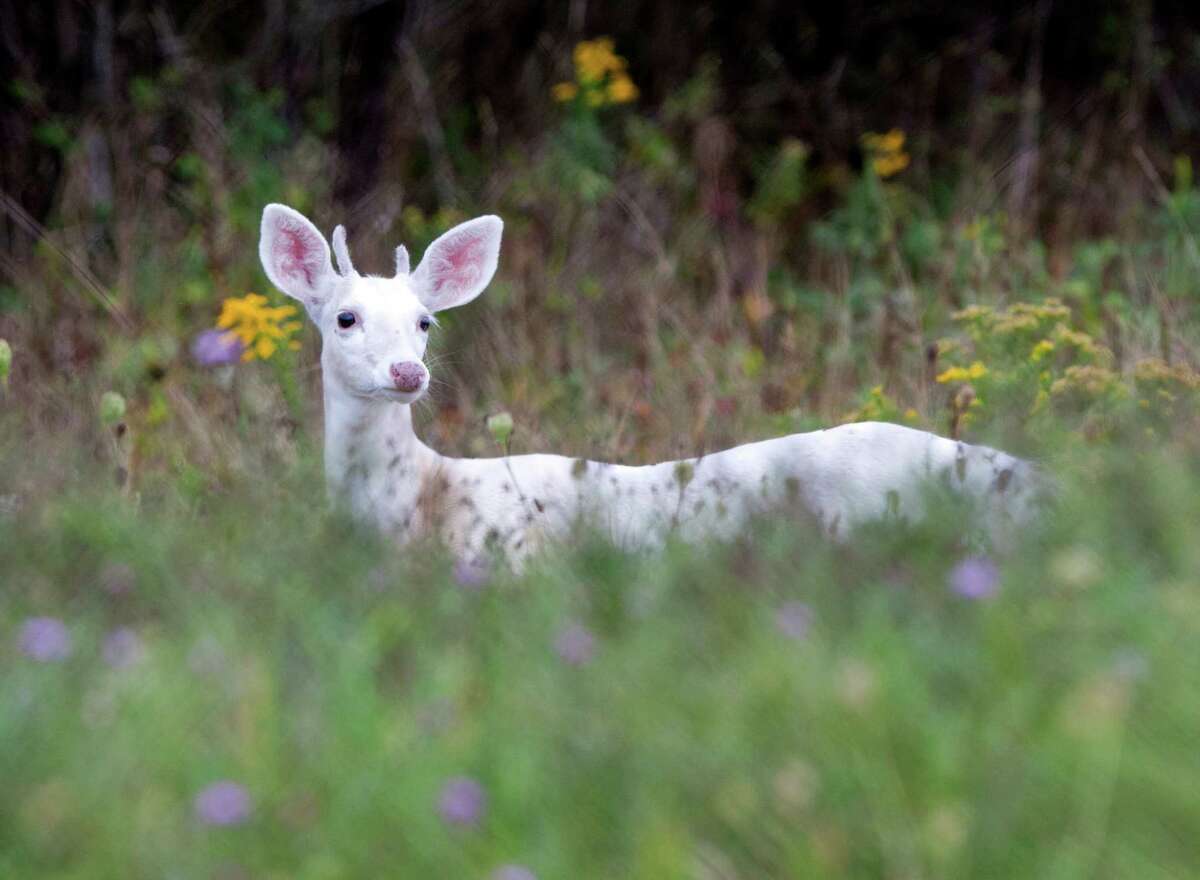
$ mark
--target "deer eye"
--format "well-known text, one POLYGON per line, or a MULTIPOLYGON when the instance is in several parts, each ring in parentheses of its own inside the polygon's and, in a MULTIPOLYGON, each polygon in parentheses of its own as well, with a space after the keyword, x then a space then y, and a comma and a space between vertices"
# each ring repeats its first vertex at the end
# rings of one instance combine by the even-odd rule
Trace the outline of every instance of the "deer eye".
POLYGON ((418 323, 419 329, 423 332, 427 332, 431 325, 431 318, 427 316, 424 316, 419 319, 418 323))
POLYGON ((357 319, 354 313, 349 311, 342 311, 336 316, 337 323, 340 328, 347 329, 355 325, 357 319))

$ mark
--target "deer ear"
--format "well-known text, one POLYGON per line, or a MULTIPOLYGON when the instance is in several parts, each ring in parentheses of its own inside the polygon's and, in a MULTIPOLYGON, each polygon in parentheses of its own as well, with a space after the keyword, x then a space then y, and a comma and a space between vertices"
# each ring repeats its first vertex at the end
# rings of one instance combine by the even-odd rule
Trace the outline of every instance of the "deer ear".
POLYGON ((270 281, 284 293, 302 302, 310 309, 320 306, 329 294, 334 275, 330 262, 330 251, 326 240, 309 220, 291 208, 280 204, 268 204, 264 210, 262 218, 259 251, 262 265, 270 281))
POLYGON ((414 292, 431 311, 438 311, 465 304, 479 295, 491 280, 496 270, 503 225, 499 217, 488 215, 458 225, 435 240, 426 251, 420 264, 411 276, 414 292))

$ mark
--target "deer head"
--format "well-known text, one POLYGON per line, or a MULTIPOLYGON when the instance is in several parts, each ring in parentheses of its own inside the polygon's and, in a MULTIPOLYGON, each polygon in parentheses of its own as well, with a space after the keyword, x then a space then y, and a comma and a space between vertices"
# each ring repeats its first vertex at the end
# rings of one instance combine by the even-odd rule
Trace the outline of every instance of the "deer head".
POLYGON ((402 245, 396 251, 396 274, 390 278, 360 275, 351 264, 344 227, 335 228, 332 240, 338 271, 331 266, 330 249, 324 237, 307 218, 285 205, 269 203, 263 212, 259 250, 261 262, 270 281, 286 294, 301 302, 323 336, 322 367, 324 380, 357 397, 413 403, 425 393, 430 380, 423 359, 435 313, 470 302, 484 290, 496 271, 503 224, 499 217, 488 215, 460 224, 436 239, 428 248, 420 264, 410 274, 408 253, 402 245))

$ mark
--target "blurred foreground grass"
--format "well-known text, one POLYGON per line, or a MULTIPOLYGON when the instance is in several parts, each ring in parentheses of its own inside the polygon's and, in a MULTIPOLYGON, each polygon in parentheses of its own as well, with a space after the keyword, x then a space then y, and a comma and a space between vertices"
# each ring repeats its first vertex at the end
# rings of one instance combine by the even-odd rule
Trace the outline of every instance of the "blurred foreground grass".
MULTIPOLYGON (((765 525, 742 543, 633 559, 588 542, 543 561, 521 578, 464 579, 431 547, 397 553, 326 510, 317 467, 306 460, 196 504, 183 492, 163 492, 138 504, 76 472, 72 489, 10 503, 0 536, 0 875, 7 878, 208 877, 524 877, 520 865, 541 878, 960 877, 1188 877, 1200 863, 1200 700, 1200 541, 1200 466, 1188 452, 1071 452, 1060 506, 1011 556, 970 559, 949 522, 868 531, 853 549, 829 547, 785 524, 765 525)), ((0 494, 34 477, 56 454, 18 452, 8 434, 6 460, 27 465, 0 478, 0 494)))

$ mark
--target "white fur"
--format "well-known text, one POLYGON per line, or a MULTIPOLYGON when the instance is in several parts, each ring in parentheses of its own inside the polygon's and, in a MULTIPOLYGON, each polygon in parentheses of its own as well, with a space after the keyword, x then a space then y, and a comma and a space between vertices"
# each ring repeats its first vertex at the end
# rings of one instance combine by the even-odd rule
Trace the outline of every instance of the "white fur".
POLYGON ((339 274, 345 276, 352 275, 355 271, 350 257, 346 240, 346 232, 344 226, 338 225, 334 230, 332 238, 333 250, 339 274))
MULTIPOLYGON (((552 455, 524 455, 486 459, 455 459, 439 455, 415 437, 410 406, 428 387, 428 371, 418 391, 405 393, 395 389, 388 369, 394 364, 421 362, 429 339, 418 323, 432 312, 469 302, 485 288, 496 268, 502 225, 497 217, 482 217, 452 229, 432 244, 417 269, 388 279, 357 274, 350 265, 343 234, 334 233, 341 274, 333 273, 325 240, 305 218, 283 205, 266 206, 259 249, 267 275, 282 291, 305 302, 323 337, 326 473, 331 495, 402 542, 424 534, 441 538, 460 559, 496 552, 517 562, 549 538, 565 538, 581 524, 599 528, 621 547, 656 547, 673 534, 691 542, 733 536, 756 516, 787 511, 813 518, 828 536, 843 539, 864 522, 891 516, 916 519, 925 515, 932 478, 981 505, 985 525, 994 535, 1028 516, 1036 481, 1030 464, 994 449, 970 445, 893 424, 863 423, 747 444, 700 458, 638 467, 606 464, 552 455), (348 331, 336 325, 337 314, 350 311, 359 319, 348 331)), ((407 253, 398 251, 397 268, 407 270, 407 253)))

